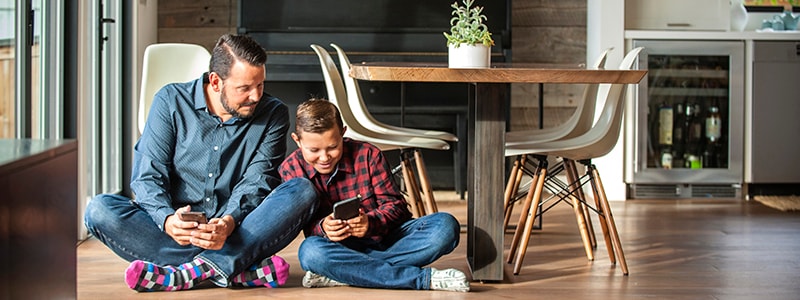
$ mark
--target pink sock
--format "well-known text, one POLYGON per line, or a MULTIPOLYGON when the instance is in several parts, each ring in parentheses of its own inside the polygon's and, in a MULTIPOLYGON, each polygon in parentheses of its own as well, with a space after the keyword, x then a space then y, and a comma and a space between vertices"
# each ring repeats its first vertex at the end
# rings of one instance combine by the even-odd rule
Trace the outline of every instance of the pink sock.
POLYGON ((190 289, 203 280, 213 277, 215 273, 213 269, 201 259, 197 258, 191 262, 183 264, 177 267, 171 266, 160 267, 152 263, 137 260, 131 263, 125 272, 125 281, 130 288, 139 291, 170 291, 190 289))
POLYGON ((256 265, 254 265, 233 278, 231 282, 236 285, 249 287, 258 286, 265 286, 271 288, 277 287, 286 283, 289 275, 289 264, 282 258, 276 255, 266 258, 256 265))

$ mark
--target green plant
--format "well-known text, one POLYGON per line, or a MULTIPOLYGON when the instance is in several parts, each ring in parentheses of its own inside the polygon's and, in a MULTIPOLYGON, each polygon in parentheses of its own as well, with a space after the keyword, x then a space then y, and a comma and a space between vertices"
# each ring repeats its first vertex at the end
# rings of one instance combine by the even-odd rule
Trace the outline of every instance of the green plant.
POLYGON ((494 42, 489 31, 487 26, 483 23, 487 18, 482 13, 484 7, 478 6, 471 7, 475 0, 463 0, 464 6, 460 6, 457 1, 450 6, 454 9, 451 14, 454 16, 450 21, 451 27, 450 33, 445 32, 443 33, 447 40, 447 45, 453 45, 457 47, 461 44, 476 44, 481 43, 487 46, 493 46, 494 42))
POLYGON ((770 6, 768 5, 775 6, 780 6, 785 4, 789 4, 795 6, 797 6, 800 2, 800 1, 796 0, 747 0, 743 1, 745 5, 749 5, 770 6))

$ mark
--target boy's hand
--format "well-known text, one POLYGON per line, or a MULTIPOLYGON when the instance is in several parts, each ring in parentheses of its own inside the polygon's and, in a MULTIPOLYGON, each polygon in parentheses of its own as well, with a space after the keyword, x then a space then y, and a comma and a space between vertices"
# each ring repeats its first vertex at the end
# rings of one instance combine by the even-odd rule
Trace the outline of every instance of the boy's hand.
POLYGON ((346 223, 349 227, 351 235, 360 238, 365 237, 369 228, 368 217, 364 214, 363 209, 359 209, 359 215, 346 221, 346 223))
POLYGON ((365 236, 369 227, 368 219, 361 209, 358 216, 347 220, 334 219, 332 214, 328 215, 322 222, 322 227, 329 240, 336 242, 341 241, 351 236, 359 237, 360 238, 365 236))
POLYGON ((336 242, 342 241, 351 235, 349 228, 346 222, 342 220, 334 218, 332 213, 323 220, 322 224, 322 228, 329 240, 336 242))

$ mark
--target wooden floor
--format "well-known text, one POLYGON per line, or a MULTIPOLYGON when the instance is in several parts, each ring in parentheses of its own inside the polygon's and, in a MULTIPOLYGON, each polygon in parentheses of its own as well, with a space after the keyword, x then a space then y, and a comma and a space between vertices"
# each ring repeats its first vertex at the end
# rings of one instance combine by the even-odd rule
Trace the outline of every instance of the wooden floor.
MULTIPOLYGON (((277 289, 257 288, 241 289, 211 288, 169 293, 138 293, 127 288, 123 281, 123 271, 128 265, 95 239, 90 239, 78 246, 78 275, 77 290, 79 299, 317 299, 352 299, 365 296, 371 299, 592 299, 596 300, 609 299, 800 299, 800 212, 781 212, 752 201, 710 200, 631 200, 611 203, 631 275, 623 276, 621 270, 609 262, 605 245, 600 241, 594 262, 586 259, 571 208, 563 203, 545 214, 543 229, 534 232, 520 275, 511 275, 511 265, 506 266, 506 279, 502 282, 472 282, 472 293, 384 290, 344 287, 307 289, 300 285, 303 273, 297 261, 296 251, 301 238, 279 253, 292 265, 290 280, 286 286, 277 289)), ((465 250, 465 235, 462 233, 462 242, 456 250, 432 265, 438 268, 456 267, 466 271, 465 250)), ((464 201, 439 201, 440 210, 451 212, 465 224, 466 207, 464 201)), ((510 233, 505 236, 506 250, 511 237, 510 233)))

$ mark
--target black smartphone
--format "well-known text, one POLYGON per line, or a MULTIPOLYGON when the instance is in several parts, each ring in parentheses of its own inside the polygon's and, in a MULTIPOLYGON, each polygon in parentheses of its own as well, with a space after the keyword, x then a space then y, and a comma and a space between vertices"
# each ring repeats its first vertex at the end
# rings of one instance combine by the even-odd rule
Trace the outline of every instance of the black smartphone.
POLYGON ((199 224, 203 224, 207 223, 207 218, 204 212, 192 211, 186 211, 182 212, 179 212, 178 215, 179 219, 186 222, 190 222, 193 221, 198 223, 199 224))
POLYGON ((333 207, 333 214, 335 219, 347 220, 355 217, 359 215, 359 211, 361 199, 361 195, 360 194, 356 196, 345 200, 343 200, 335 203, 333 207))

